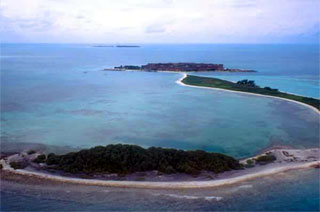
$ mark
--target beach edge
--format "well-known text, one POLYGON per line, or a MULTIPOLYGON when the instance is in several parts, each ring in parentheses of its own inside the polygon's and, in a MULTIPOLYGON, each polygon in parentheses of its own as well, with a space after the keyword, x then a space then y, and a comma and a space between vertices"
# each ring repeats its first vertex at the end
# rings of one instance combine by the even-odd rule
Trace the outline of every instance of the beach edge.
MULTIPOLYGON (((79 178, 62 176, 60 175, 53 175, 53 174, 27 170, 21 169, 13 169, 6 161, 2 159, 0 163, 3 167, 0 172, 6 172, 10 174, 17 175, 45 180, 48 180, 57 182, 75 184, 97 186, 113 187, 132 188, 161 189, 182 189, 205 188, 209 188, 221 186, 225 186, 235 184, 241 182, 263 177, 277 174, 283 172, 294 170, 319 167, 320 163, 319 159, 312 161, 286 162, 282 163, 273 163, 269 165, 263 165, 259 170, 253 169, 249 170, 249 172, 241 174, 237 176, 229 177, 218 179, 207 180, 199 181, 165 181, 161 182, 151 181, 122 181, 112 180, 90 179, 79 178)), ((319 151, 318 147, 312 149, 306 149, 305 152, 310 151, 319 151)), ((282 149, 279 151, 288 151, 290 150, 282 149)), ((301 150, 297 149, 295 151, 301 152, 301 150)))
POLYGON ((271 98, 283 100, 288 101, 290 102, 299 104, 309 108, 316 112, 319 116, 320 115, 320 111, 317 109, 307 104, 293 100, 288 99, 280 97, 271 96, 267 95, 259 94, 252 93, 240 91, 235 91, 226 89, 210 87, 201 86, 191 85, 186 84, 182 82, 188 75, 185 73, 181 73, 183 76, 179 78, 179 79, 175 81, 176 83, 182 86, 196 88, 210 89, 214 90, 223 91, 229 92, 236 93, 244 94, 257 96, 271 98))

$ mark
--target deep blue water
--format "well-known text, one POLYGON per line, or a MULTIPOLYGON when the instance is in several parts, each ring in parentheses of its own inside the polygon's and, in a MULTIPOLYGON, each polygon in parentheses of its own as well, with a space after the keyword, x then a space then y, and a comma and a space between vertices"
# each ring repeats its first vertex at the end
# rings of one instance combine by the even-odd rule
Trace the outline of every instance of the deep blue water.
MULTIPOLYGON (((255 69, 259 72, 251 74, 203 73, 196 74, 217 77, 231 80, 254 79, 258 85, 278 88, 283 91, 319 98, 319 47, 315 45, 144 45, 140 48, 95 48, 90 45, 48 44, 1 44, 1 150, 6 150, 10 144, 29 143, 37 143, 54 147, 84 148, 113 143, 129 143, 150 146, 172 147, 184 149, 200 149, 225 153, 240 158, 251 156, 272 145, 287 145, 300 148, 319 147, 319 116, 313 111, 303 106, 285 101, 197 88, 182 87, 174 82, 182 75, 173 73, 119 72, 103 71, 103 69, 125 64, 139 65, 151 62, 197 62, 222 63, 229 68, 255 69)), ((313 196, 320 196, 314 181, 318 176, 318 172, 312 174, 295 175, 300 184, 286 184, 285 189, 293 189, 285 198, 275 199, 279 195, 284 196, 284 189, 273 193, 274 186, 265 187, 265 192, 256 192, 254 198, 247 198, 244 202, 252 200, 267 201, 263 204, 253 204, 251 208, 258 210, 268 209, 281 210, 282 203, 291 210, 318 209, 313 196), (289 202, 296 197, 297 201, 289 207, 289 202), (311 197, 300 200, 304 196, 311 197)), ((56 200, 56 194, 50 199, 40 198, 40 204, 31 204, 36 200, 34 195, 18 195, 2 189, 2 202, 8 202, 4 207, 20 210, 25 205, 43 210, 53 203, 52 209, 61 207, 66 203, 56 200)), ((141 199, 136 206, 131 205, 122 207, 120 202, 112 201, 107 209, 146 209, 158 198, 150 196, 145 205, 141 199)), ((89 210, 102 209, 105 205, 75 202, 67 204, 74 210, 85 209, 89 210)), ((170 204, 168 208, 163 207, 159 209, 183 209, 184 203, 171 206, 172 196, 157 203, 170 204)), ((249 207, 236 197, 230 211, 249 207)), ((190 210, 200 209, 205 210, 220 209, 206 204, 201 208, 198 202, 190 210)), ((221 205, 222 209, 229 209, 228 205, 221 205)), ((134 191, 125 195, 135 195, 134 191)))
POLYGON ((206 189, 159 190, 141 189, 128 189, 72 185, 67 184, 63 185, 50 184, 46 185, 27 185, 23 183, 3 183, 1 194, 1 211, 112 211, 319 211, 320 207, 319 188, 319 170, 315 169, 302 170, 292 171, 269 177, 266 177, 225 187, 221 187, 206 189))

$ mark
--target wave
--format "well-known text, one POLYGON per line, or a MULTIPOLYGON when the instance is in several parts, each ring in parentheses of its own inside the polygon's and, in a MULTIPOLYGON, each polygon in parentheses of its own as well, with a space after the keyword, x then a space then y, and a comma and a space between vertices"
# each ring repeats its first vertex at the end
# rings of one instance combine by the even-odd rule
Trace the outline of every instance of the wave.
POLYGON ((195 200, 203 199, 209 201, 210 201, 214 200, 219 201, 223 199, 223 197, 217 196, 198 196, 186 195, 170 194, 155 194, 153 195, 160 196, 165 196, 178 199, 182 199, 195 200))
POLYGON ((209 201, 214 200, 219 201, 223 199, 223 197, 215 196, 206 196, 208 197, 204 197, 204 199, 209 201))
POLYGON ((83 179, 67 177, 63 176, 59 176, 38 172, 19 169, 15 170, 7 164, 2 159, 0 162, 3 166, 3 170, 16 174, 24 175, 32 177, 38 177, 44 179, 53 180, 68 183, 82 184, 89 185, 97 185, 113 187, 120 187, 151 188, 196 188, 213 187, 225 185, 230 185, 238 182, 250 180, 255 178, 260 177, 271 175, 281 172, 297 169, 308 168, 319 165, 319 161, 316 161, 301 163, 280 165, 272 166, 263 170, 256 172, 238 176, 237 177, 221 179, 217 180, 199 181, 163 182, 153 182, 121 181, 109 180, 107 181, 95 179, 83 179))
POLYGON ((249 184, 245 185, 242 185, 238 186, 233 189, 232 188, 232 192, 236 192, 243 189, 249 189, 253 187, 253 185, 249 184))

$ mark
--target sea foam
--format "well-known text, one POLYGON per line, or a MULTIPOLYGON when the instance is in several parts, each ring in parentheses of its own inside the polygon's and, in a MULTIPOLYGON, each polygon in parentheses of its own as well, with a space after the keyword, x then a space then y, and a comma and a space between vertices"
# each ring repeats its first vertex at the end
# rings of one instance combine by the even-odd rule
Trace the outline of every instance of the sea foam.
POLYGON ((163 196, 167 196, 172 198, 181 199, 196 200, 203 199, 209 201, 210 201, 214 200, 219 201, 223 199, 223 197, 215 196, 200 196, 186 195, 170 194, 163 194, 163 196))

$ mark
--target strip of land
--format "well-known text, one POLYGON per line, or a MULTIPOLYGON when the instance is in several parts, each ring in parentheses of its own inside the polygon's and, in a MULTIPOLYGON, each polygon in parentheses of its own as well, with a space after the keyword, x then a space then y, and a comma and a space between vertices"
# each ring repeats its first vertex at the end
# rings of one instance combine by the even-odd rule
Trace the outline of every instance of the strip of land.
POLYGON ((319 113, 320 111, 320 100, 318 99, 291 94, 279 91, 277 89, 273 89, 266 87, 264 88, 256 86, 250 86, 239 84, 232 82, 215 78, 203 77, 191 75, 184 74, 177 82, 178 84, 186 86, 208 88, 222 90, 256 95, 268 97, 278 98, 289 101, 299 103, 310 108, 319 113))
POLYGON ((235 184, 236 183, 253 179, 260 177, 277 174, 278 173, 296 169, 315 168, 319 168, 320 164, 319 158, 320 148, 315 148, 311 149, 275 149, 269 150, 257 156, 239 161, 243 165, 243 169, 231 171, 227 171, 218 175, 214 175, 213 179, 209 180, 198 180, 184 181, 180 180, 176 181, 156 181, 156 179, 146 181, 120 180, 85 179, 79 177, 65 176, 42 171, 41 167, 34 169, 26 168, 16 169, 12 167, 12 162, 22 159, 32 159, 40 155, 36 152, 31 154, 26 152, 15 154, 0 160, 1 168, 0 173, 3 180, 10 180, 10 175, 14 180, 16 175, 38 179, 53 181, 66 183, 90 185, 114 187, 143 188, 158 188, 173 189, 196 188, 205 188, 212 187, 235 184))
POLYGON ((125 65, 117 66, 113 68, 109 69, 105 69, 105 70, 112 71, 136 71, 157 72, 213 72, 211 71, 218 72, 257 72, 253 70, 241 69, 237 69, 225 68, 223 64, 201 63, 147 63, 149 64, 139 66, 135 65, 125 65))

